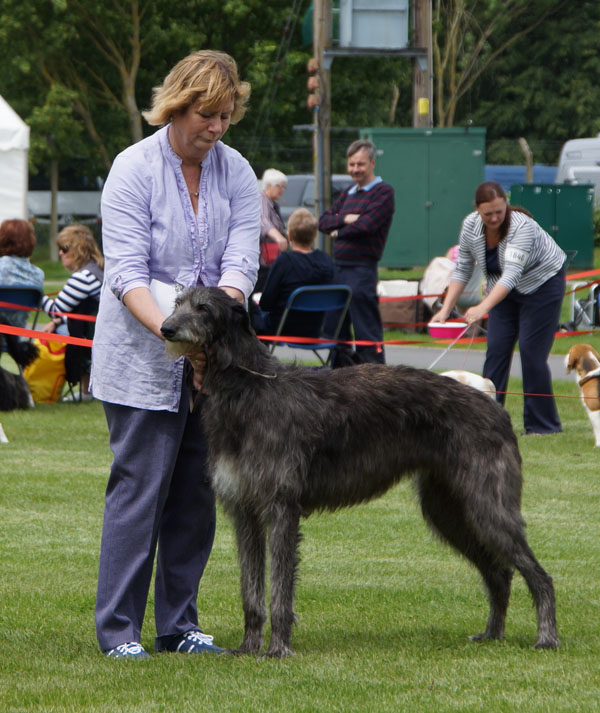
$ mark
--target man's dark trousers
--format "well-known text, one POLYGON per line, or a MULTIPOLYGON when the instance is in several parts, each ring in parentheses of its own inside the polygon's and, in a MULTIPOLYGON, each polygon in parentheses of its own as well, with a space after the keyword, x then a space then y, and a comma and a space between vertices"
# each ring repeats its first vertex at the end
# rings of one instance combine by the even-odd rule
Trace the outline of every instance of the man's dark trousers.
MULTIPOLYGON (((376 342, 378 346, 372 345, 356 345, 357 360, 361 362, 385 363, 385 359, 383 349, 380 344, 383 340, 383 330, 376 288, 378 279, 377 261, 371 261, 360 263, 334 263, 334 283, 348 285, 352 290, 352 298, 349 310, 349 315, 343 324, 339 339, 345 341, 352 341, 351 324, 354 331, 354 337, 356 341, 376 342)), ((327 324, 335 324, 335 318, 327 324)), ((344 349, 344 345, 340 345, 340 351, 344 349)))

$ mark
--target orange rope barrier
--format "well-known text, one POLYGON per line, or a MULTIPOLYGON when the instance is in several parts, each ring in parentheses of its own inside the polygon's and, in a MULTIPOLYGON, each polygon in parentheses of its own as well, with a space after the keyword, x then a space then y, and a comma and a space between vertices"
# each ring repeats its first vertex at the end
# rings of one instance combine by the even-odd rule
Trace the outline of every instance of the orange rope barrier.
MULTIPOLYGON (((96 321, 96 316, 92 315, 82 314, 67 312, 61 312, 52 310, 48 314, 55 316, 59 316, 67 318, 71 318, 76 320, 94 322, 96 321)), ((40 308, 35 308, 33 307, 20 305, 8 302, 0 301, 0 309, 4 308, 8 308, 12 310, 17 310, 30 312, 30 311, 42 313, 46 313, 40 308)))
POLYGON ((14 327, 10 325, 0 324, 0 333, 4 333, 19 336, 24 336, 30 338, 37 338, 41 341, 49 341, 88 347, 92 347, 92 340, 64 335, 60 335, 53 332, 46 332, 39 330, 33 330, 24 328, 14 327))

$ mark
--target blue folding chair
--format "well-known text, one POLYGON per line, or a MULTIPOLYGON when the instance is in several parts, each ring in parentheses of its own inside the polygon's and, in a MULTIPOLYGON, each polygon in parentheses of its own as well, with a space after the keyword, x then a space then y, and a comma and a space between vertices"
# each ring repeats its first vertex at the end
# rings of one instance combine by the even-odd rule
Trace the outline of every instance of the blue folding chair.
POLYGON ((331 351, 335 346, 351 301, 352 295, 351 287, 345 285, 311 285, 298 288, 291 293, 275 334, 285 336, 286 339, 280 342, 273 341, 269 347, 272 353, 277 345, 284 345, 294 348, 312 350, 324 366, 328 365, 331 357, 331 351), (316 330, 306 334, 286 334, 286 325, 289 316, 292 311, 303 311, 315 314, 320 313, 320 320, 316 330), (335 329, 331 334, 323 335, 323 325, 327 314, 336 311, 340 313, 335 329), (321 342, 310 344, 295 342, 292 337, 324 338, 331 341, 321 342), (325 359, 319 352, 326 349, 329 353, 325 359))
MULTIPOLYGON (((39 288, 29 285, 16 285, 0 285, 0 302, 5 302, 37 310, 40 306, 43 298, 43 293, 39 288)), ((19 324, 14 324, 11 316, 24 313, 17 309, 2 306, 0 309, 0 319, 13 326, 19 326, 19 324)), ((0 333, 0 357, 5 348, 5 344, 0 333)), ((35 310, 32 328, 35 328, 39 314, 39 312, 35 310)), ((23 370, 20 364, 18 364, 19 373, 23 374, 23 370)))
MULTIPOLYGON (((36 287, 28 285, 13 284, 15 285, 0 285, 0 302, 5 302, 37 310, 41 304, 43 296, 43 291, 36 287)), ((22 312, 23 311, 6 307, 0 307, 0 313, 4 313, 8 316, 14 314, 22 312)), ((35 311, 32 327, 34 330, 37 323, 39 312, 35 311)), ((10 318, 6 320, 11 322, 10 318)))

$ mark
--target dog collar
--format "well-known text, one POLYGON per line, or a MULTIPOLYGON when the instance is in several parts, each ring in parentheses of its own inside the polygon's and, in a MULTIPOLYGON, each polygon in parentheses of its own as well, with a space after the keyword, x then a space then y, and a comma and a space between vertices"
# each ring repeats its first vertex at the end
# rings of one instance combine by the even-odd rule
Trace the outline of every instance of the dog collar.
POLYGON ((240 364, 236 364, 237 368, 241 369, 251 374, 262 377, 263 378, 269 379, 273 379, 277 378, 277 374, 263 374, 259 372, 254 371, 240 364))
POLYGON ((581 386, 593 379, 600 378, 600 366, 579 379, 578 380, 578 385, 581 386))

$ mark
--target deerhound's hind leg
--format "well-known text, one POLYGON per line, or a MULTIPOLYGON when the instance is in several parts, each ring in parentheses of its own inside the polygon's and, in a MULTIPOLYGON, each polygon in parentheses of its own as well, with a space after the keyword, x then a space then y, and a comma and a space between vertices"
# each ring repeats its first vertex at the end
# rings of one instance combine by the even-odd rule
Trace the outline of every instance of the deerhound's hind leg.
POLYGON ((299 559, 298 550, 300 539, 299 527, 300 511, 298 505, 276 505, 271 520, 272 525, 270 535, 271 565, 271 638, 266 657, 281 658, 292 654, 291 645, 291 633, 295 618, 293 609, 297 567, 299 559))
POLYGON ((556 649, 560 643, 558 637, 556 625, 556 609, 554 588, 551 576, 541 567, 527 543, 524 533, 516 544, 515 565, 524 578, 529 588, 537 610, 538 624, 537 641, 534 648, 539 649, 556 649))
POLYGON ((488 595, 490 609, 485 632, 470 637, 474 642, 486 639, 503 639, 505 623, 508 606, 513 572, 509 567, 503 566, 482 542, 480 536, 467 523, 465 504, 440 480, 423 476, 417 481, 423 515, 427 521, 438 534, 477 567, 484 581, 488 595))
POLYGON ((242 600, 245 622, 244 638, 240 647, 233 653, 246 654, 257 654, 261 648, 263 636, 263 628, 267 617, 265 599, 266 535, 265 527, 254 514, 241 508, 237 508, 233 514, 241 572, 241 584, 242 600))

